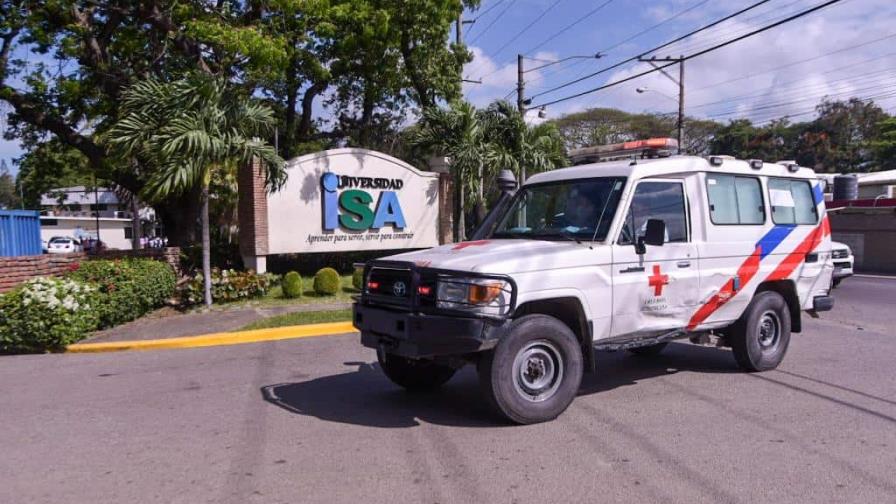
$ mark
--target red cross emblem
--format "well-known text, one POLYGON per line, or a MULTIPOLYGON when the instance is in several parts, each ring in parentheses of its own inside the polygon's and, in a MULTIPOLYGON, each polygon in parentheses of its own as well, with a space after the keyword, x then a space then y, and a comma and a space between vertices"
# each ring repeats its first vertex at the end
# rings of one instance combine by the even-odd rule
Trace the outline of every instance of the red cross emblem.
POLYGON ((648 281, 649 286, 654 287, 654 295, 658 296, 662 295, 663 286, 669 284, 669 279, 668 275, 661 274, 660 265, 653 265, 653 275, 648 277, 649 283, 648 281))
POLYGON ((452 248, 452 250, 462 250, 468 247, 475 246, 482 246, 490 243, 490 240, 478 240, 474 241, 470 241, 464 242, 459 243, 452 248))

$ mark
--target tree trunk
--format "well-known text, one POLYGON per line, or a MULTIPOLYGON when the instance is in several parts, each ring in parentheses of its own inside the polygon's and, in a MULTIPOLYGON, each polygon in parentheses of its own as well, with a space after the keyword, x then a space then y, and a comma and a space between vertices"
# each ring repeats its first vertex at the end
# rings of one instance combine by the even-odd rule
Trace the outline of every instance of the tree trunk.
POLYGON ((465 240, 465 226, 464 203, 464 186, 462 177, 458 174, 455 185, 457 216, 455 220, 456 225, 455 238, 455 242, 460 242, 465 240))
POLYGON ((139 204, 136 195, 132 194, 131 196, 132 230, 132 247, 135 251, 141 249, 142 226, 139 214, 139 204))
POLYGON ((207 307, 211 307, 212 303, 211 286, 210 244, 209 205, 209 192, 208 183, 205 183, 202 188, 201 235, 202 233, 202 263, 204 282, 204 293, 205 303, 207 307))

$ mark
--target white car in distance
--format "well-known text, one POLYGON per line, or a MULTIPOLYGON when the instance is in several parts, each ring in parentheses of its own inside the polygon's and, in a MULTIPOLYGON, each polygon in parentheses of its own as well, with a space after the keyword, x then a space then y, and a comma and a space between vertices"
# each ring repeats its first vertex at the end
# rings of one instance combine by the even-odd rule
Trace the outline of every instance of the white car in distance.
POLYGON ((47 247, 47 252, 53 254, 59 254, 79 252, 83 250, 79 240, 72 237, 54 237, 49 240, 47 247))

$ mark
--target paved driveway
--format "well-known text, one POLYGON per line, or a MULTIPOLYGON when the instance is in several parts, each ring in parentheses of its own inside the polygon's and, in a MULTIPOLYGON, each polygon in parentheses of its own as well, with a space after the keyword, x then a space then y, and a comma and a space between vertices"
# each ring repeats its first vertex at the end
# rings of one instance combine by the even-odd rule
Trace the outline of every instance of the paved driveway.
POLYGON ((598 375, 586 377, 579 397, 562 417, 551 423, 517 428, 501 423, 482 406, 473 370, 462 371, 439 395, 413 397, 393 387, 371 363, 375 357, 351 335, 225 347, 111 354, 0 357, 0 503, 101 503, 404 502, 709 502, 896 502, 896 336, 896 281, 852 278, 836 290, 837 310, 821 320, 808 320, 779 370, 760 374, 738 373, 729 351, 673 343, 661 357, 644 359, 621 353, 600 354, 598 375))

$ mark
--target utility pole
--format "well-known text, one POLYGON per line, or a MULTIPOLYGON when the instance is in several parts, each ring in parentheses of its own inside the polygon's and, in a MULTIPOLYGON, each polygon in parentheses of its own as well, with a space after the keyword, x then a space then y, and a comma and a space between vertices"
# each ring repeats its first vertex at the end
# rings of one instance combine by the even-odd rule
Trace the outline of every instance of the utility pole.
MULTIPOLYGON (((518 54, 517 64, 518 64, 517 100, 517 106, 522 119, 525 123, 526 106, 524 92, 525 94, 524 65, 524 57, 522 54, 518 54)), ((520 167, 520 186, 526 181, 526 168, 521 162, 520 167)))
POLYGON ((685 97, 685 89, 684 85, 685 79, 685 70, 684 68, 685 58, 683 55, 677 58, 673 58, 669 57, 665 58, 639 58, 639 61, 649 63, 662 74, 673 82, 679 86, 677 130, 678 154, 684 153, 684 132, 683 134, 685 115, 684 117, 685 97), (679 69, 679 75, 678 80, 674 78, 661 67, 656 64, 657 62, 666 63, 678 63, 679 69))

